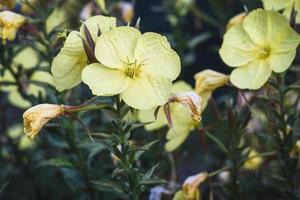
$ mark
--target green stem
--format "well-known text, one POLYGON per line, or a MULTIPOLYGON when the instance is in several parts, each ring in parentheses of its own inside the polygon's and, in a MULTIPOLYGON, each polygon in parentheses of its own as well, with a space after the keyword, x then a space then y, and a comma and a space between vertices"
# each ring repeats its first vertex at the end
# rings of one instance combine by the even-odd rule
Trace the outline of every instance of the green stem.
POLYGON ((222 142, 212 134, 207 131, 204 133, 219 146, 223 151, 223 152, 227 154, 229 151, 228 150, 222 142))
POLYGON ((65 109, 68 112, 75 112, 86 111, 97 110, 111 107, 108 105, 94 105, 92 106, 86 106, 82 107, 78 106, 80 107, 74 106, 75 107, 71 106, 71 107, 66 106, 65 109))

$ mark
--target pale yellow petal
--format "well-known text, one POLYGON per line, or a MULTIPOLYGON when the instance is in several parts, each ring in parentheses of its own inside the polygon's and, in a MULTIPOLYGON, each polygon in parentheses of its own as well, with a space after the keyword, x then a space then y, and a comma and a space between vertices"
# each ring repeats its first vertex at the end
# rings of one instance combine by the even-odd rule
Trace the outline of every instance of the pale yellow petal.
POLYGON ((27 100, 23 98, 17 90, 15 91, 11 91, 8 95, 8 99, 11 104, 15 106, 20 108, 25 109, 31 106, 31 105, 30 101, 27 100))
POLYGON ((113 30, 105 32, 97 39, 95 50, 95 55, 99 62, 108 67, 113 68, 122 68, 125 63, 134 63, 134 58, 133 56, 137 41, 141 34, 136 28, 130 27, 121 26, 113 29, 113 30))
POLYGON ((58 27, 61 28, 66 28, 67 16, 67 14, 65 10, 57 8, 56 7, 47 19, 46 22, 46 29, 47 33, 49 33, 54 30, 54 29, 58 27))
POLYGON ((177 82, 173 83, 171 91, 173 93, 179 93, 193 91, 192 87, 187 83, 184 81, 175 81, 177 82))
MULTIPOLYGON (((100 15, 99 15, 88 18, 84 23, 82 23, 86 25, 94 41, 96 41, 97 37, 98 37, 98 33, 100 34, 111 30, 112 29, 116 27, 116 18, 114 17, 108 17, 100 15)), ((82 36, 85 36, 84 28, 83 24, 80 28, 80 31, 82 36)))
POLYGON ((16 65, 21 65, 26 69, 32 68, 37 66, 37 65, 39 61, 38 55, 36 51, 32 48, 30 47, 26 47, 16 54, 16 55, 13 59, 13 63, 16 65))
POLYGON ((138 63, 142 65, 143 69, 147 72, 155 76, 161 76, 170 78, 171 80, 175 80, 178 76, 180 72, 181 68, 180 59, 176 52, 172 49, 169 43, 165 37, 160 35, 160 34, 149 32, 143 34, 139 39, 136 46, 134 56, 137 60, 138 63))
POLYGON ((122 93, 128 86, 130 79, 127 77, 125 75, 122 71, 114 69, 108 68, 98 63, 94 63, 89 65, 85 67, 82 73, 82 79, 84 83, 88 85, 94 95, 103 96, 111 96, 122 93))
POLYGON ((257 48, 243 28, 242 23, 241 23, 231 28, 225 33, 224 38, 220 52, 219 52, 222 59, 228 66, 235 67, 241 66, 246 64, 254 60, 255 58, 255 52, 257 48))
MULTIPOLYGON (((37 71, 33 73, 33 74, 30 78, 30 80, 39 82, 42 84, 49 85, 53 85, 52 77, 50 73, 43 71, 37 71)), ((28 87, 27 92, 28 95, 32 95, 36 97, 37 97, 41 94, 43 97, 47 94, 46 93, 43 85, 39 85, 39 83, 35 84, 36 83, 30 83, 28 87)))
MULTIPOLYGON (((6 69, 2 77, 0 74, 0 81, 3 82, 8 82, 15 83, 15 80, 12 74, 7 70, 6 69)), ((17 90, 17 86, 15 85, 4 85, 0 84, 0 89, 1 91, 5 91, 8 92, 17 90)))
POLYGON ((81 82, 81 73, 83 69, 87 64, 87 58, 82 44, 82 40, 79 36, 79 32, 75 31, 72 31, 67 38, 65 42, 64 46, 59 53, 53 60, 52 65, 51 71, 53 75, 53 81, 56 88, 60 91, 71 88, 77 85, 81 82))
POLYGON ((269 62, 271 67, 274 72, 280 73, 286 71, 291 65, 296 55, 296 50, 292 50, 292 51, 281 53, 275 53, 271 54, 269 58, 268 57, 268 62, 269 62))
POLYGON ((290 0, 262 0, 264 8, 267 10, 280 10, 286 8, 286 6, 292 1, 290 0))
POLYGON ((264 85, 267 81, 271 74, 272 70, 272 69, 267 62, 263 61, 256 61, 258 62, 253 62, 241 67, 237 68, 231 73, 230 80, 232 84, 239 88, 244 89, 254 89, 252 90, 258 89, 264 85))
POLYGON ((171 89, 172 82, 169 78, 152 76, 148 74, 142 74, 136 78, 131 80, 128 88, 122 93, 122 97, 126 104, 134 108, 139 109, 151 109, 165 104, 169 97, 171 89))
POLYGON ((163 111, 163 107, 162 109, 161 107, 157 115, 157 119, 156 121, 154 115, 155 109, 147 110, 139 110, 138 115, 138 119, 142 122, 153 122, 150 124, 145 125, 145 129, 149 131, 152 131, 157 130, 167 125, 167 121, 165 115, 163 111))

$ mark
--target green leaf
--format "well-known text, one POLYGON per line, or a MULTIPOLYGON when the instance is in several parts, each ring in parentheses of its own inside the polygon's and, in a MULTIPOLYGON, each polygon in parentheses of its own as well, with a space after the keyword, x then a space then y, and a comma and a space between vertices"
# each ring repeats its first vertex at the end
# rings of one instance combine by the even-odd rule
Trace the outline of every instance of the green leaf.
POLYGON ((93 188, 99 191, 106 192, 114 193, 115 195, 120 196, 125 196, 122 190, 118 185, 111 181, 105 180, 92 180, 94 181, 89 181, 93 184, 93 188))
POLYGON ((3 184, 0 186, 0 198, 1 196, 1 195, 6 187, 8 186, 10 182, 7 182, 3 184))
POLYGON ((86 188, 86 185, 84 180, 79 170, 75 169, 67 168, 60 168, 60 170, 67 185, 71 190, 75 191, 81 189, 86 188))
POLYGON ((149 143, 148 143, 142 147, 134 149, 132 150, 134 151, 138 151, 135 153, 134 160, 138 160, 143 153, 148 150, 155 144, 161 140, 155 140, 153 141, 149 143))
POLYGON ((143 177, 144 180, 150 179, 153 175, 154 171, 156 170, 160 163, 157 163, 157 164, 152 167, 152 168, 147 171, 143 177))
POLYGON ((164 184, 169 183, 163 179, 157 178, 153 178, 151 179, 143 180, 138 184, 142 185, 146 185, 159 184, 164 184))
POLYGON ((48 166, 57 167, 64 167, 75 168, 74 164, 70 162, 70 161, 65 158, 54 158, 50 159, 41 161, 37 164, 37 167, 44 167, 48 166))
POLYGON ((112 172, 111 177, 113 178, 117 176, 118 175, 126 173, 125 172, 125 170, 123 169, 117 168, 112 172))

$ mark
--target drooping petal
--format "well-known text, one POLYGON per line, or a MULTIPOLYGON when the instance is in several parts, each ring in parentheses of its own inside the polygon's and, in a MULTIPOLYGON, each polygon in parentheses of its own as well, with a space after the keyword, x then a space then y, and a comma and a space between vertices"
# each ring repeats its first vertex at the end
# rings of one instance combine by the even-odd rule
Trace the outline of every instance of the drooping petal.
POLYGON ((244 89, 258 89, 266 83, 271 74, 272 70, 272 69, 266 61, 255 61, 246 65, 233 70, 230 77, 230 82, 231 80, 232 84, 239 88, 244 89))
POLYGON ((141 34, 136 28, 130 27, 120 26, 122 27, 117 27, 110 31, 104 32, 97 40, 95 50, 95 55, 99 62, 108 67, 112 68, 116 68, 118 69, 123 67, 125 63, 133 63, 134 61, 133 56, 137 41, 141 34))
POLYGON ((172 82, 170 78, 152 76, 148 74, 142 74, 136 78, 131 80, 129 85, 127 89, 122 93, 122 98, 126 104, 134 108, 139 109, 151 109, 165 104, 169 98, 172 82))
MULTIPOLYGON (((108 17, 100 15, 99 15, 88 18, 84 23, 82 23, 86 25, 94 41, 96 41, 96 40, 98 36, 98 32, 100 31, 100 34, 108 31, 116 27, 116 18, 114 17, 108 17)), ((82 36, 85 36, 84 31, 84 27, 83 24, 80 28, 80 32, 82 36)))
POLYGON ((87 58, 82 44, 82 40, 79 36, 79 32, 73 30, 68 36, 63 47, 58 55, 53 59, 51 71, 53 75, 53 80, 54 84, 59 91, 66 90, 64 89, 69 89, 77 85, 81 82, 81 73, 83 69, 87 63, 87 58))
POLYGON ((223 43, 219 53, 223 61, 228 65, 232 67, 236 67, 244 65, 254 60, 255 58, 255 52, 257 48, 248 35, 245 31, 241 23, 231 28, 225 33, 223 43))
POLYGON ((128 86, 130 81, 131 80, 127 77, 125 75, 122 71, 114 69, 108 68, 98 63, 94 63, 89 65, 85 67, 82 73, 82 79, 84 83, 88 85, 94 95, 103 96, 111 96, 122 93, 128 86))
POLYGON ((270 55, 269 60, 270 66, 274 72, 279 73, 286 71, 291 65, 296 55, 296 50, 292 50, 292 51, 281 53, 274 53, 270 55))
POLYGON ((175 80, 178 76, 181 70, 180 59, 176 52, 172 49, 169 43, 165 37, 160 35, 160 34, 149 32, 143 34, 138 41, 135 49, 134 56, 138 63, 142 65, 143 69, 148 73, 152 74, 154 76, 161 76, 170 78, 171 80, 175 80))

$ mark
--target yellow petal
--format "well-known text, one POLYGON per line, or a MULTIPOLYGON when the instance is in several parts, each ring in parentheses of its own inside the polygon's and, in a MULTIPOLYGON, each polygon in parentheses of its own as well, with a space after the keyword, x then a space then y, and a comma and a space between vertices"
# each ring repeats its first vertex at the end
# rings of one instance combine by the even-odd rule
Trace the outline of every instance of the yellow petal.
POLYGON ((96 58, 103 64, 108 67, 113 68, 119 68, 123 67, 124 63, 134 63, 134 59, 133 57, 134 51, 137 41, 141 34, 137 29, 131 27, 127 27, 123 26, 124 27, 119 27, 115 28, 111 31, 105 32, 99 37, 96 43, 95 52, 96 58))
POLYGON ((160 34, 148 32, 143 34, 139 39, 136 46, 134 56, 139 64, 142 64, 143 69, 148 73, 152 74, 154 76, 161 76, 170 78, 171 80, 175 80, 178 76, 181 70, 180 59, 176 52, 172 50, 169 43, 165 37, 160 35, 160 34))
POLYGON ((17 54, 13 59, 13 63, 17 65, 21 65, 26 69, 32 68, 36 66, 38 64, 39 60, 38 55, 36 51, 30 47, 26 47, 18 53, 17 54))
MULTIPOLYGON (((99 15, 88 18, 83 24, 84 24, 85 24, 90 32, 92 37, 95 42, 97 38, 99 30, 100 30, 100 34, 111 30, 112 29, 116 27, 116 18, 114 17, 108 17, 100 15, 99 15)), ((84 30, 84 26, 82 25, 80 28, 81 35, 84 36, 85 36, 84 30)))
POLYGON ((119 94, 125 90, 128 86, 130 79, 127 77, 125 75, 122 71, 114 69, 108 68, 98 63, 94 63, 89 65, 85 67, 82 73, 82 79, 84 83, 88 85, 94 95, 103 96, 112 96, 118 94, 119 94))
POLYGON ((122 97, 126 104, 134 108, 139 109, 151 109, 163 105, 167 102, 171 90, 172 82, 169 78, 152 76, 148 74, 142 74, 136 78, 131 80, 129 85, 127 89, 122 93, 122 97))
POLYGON ((171 92, 173 93, 177 93, 186 92, 193 91, 192 87, 187 83, 184 81, 176 81, 172 86, 171 92))
MULTIPOLYGON (((15 83, 15 79, 12 75, 8 70, 5 70, 3 76, 0 75, 0 81, 7 82, 15 83)), ((15 85, 1 85, 0 83, 0 89, 1 91, 5 91, 8 92, 17 90, 17 86, 15 85)))
POLYGON ((288 68, 292 63, 296 55, 296 50, 292 50, 292 51, 280 53, 272 53, 269 58, 269 62, 271 67, 274 72, 279 73, 286 71, 288 68))
POLYGON ((63 47, 58 55, 53 59, 51 71, 53 75, 53 80, 54 84, 59 91, 66 90, 64 89, 69 89, 77 85, 81 82, 81 73, 83 69, 87 63, 87 58, 85 52, 83 48, 82 40, 79 36, 79 32, 73 30, 68 36, 63 47))
POLYGON ((285 8, 291 1, 292 0, 262 0, 264 8, 267 10, 280 10, 285 8))
POLYGON ((222 59, 228 66, 235 67, 244 65, 254 60, 255 59, 254 52, 257 48, 243 28, 242 23, 240 23, 235 26, 229 29, 224 36, 224 40, 222 46, 220 50, 220 55, 222 59))
POLYGON ((66 26, 67 16, 66 11, 62 9, 57 8, 55 9, 54 9, 50 16, 47 18, 46 23, 46 29, 47 33, 49 33, 54 30, 54 29, 58 27, 63 28, 67 27, 66 26))
POLYGON ((231 73, 230 80, 236 87, 243 89, 258 89, 264 85, 267 81, 271 74, 272 70, 268 63, 264 61, 256 61, 244 66, 237 68, 231 73))
MULTIPOLYGON (((33 74, 30 78, 30 80, 39 82, 51 85, 53 85, 52 78, 51 74, 47 72, 43 71, 37 71, 33 73, 33 74)), ((41 94, 44 98, 45 94, 46 96, 45 89, 42 85, 35 84, 30 82, 27 92, 28 95, 32 95, 36 97, 37 97, 41 94)))
POLYGON ((30 101, 27 100, 23 98, 17 90, 15 91, 11 91, 8 95, 8 99, 11 104, 17 107, 24 109, 30 107, 31 105, 30 101))
POLYGON ((157 119, 156 121, 154 115, 155 109, 147 110, 139 110, 138 115, 138 119, 142 122, 153 122, 150 124, 145 125, 145 129, 149 131, 152 131, 157 130, 167 125, 167 121, 164 113, 162 108, 160 108, 158 113, 157 115, 157 119))

